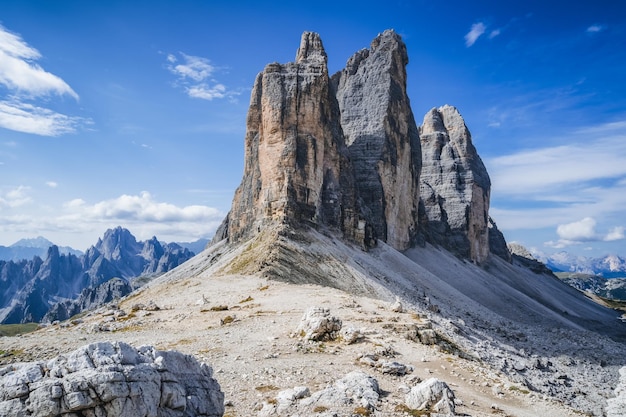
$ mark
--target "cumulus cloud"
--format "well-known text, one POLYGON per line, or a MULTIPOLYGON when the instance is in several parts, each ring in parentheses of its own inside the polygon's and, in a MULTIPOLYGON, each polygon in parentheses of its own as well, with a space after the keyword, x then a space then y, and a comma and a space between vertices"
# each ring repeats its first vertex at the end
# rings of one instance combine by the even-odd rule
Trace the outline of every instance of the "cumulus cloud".
POLYGON ((189 97, 203 99, 210 101, 214 99, 229 98, 239 95, 239 92, 228 90, 226 86, 214 79, 213 75, 217 70, 208 59, 200 57, 180 53, 180 59, 172 54, 168 54, 166 58, 168 63, 167 67, 170 72, 177 76, 177 84, 183 87, 189 97))
POLYGON ((624 232, 625 228, 620 226, 611 228, 608 233, 604 235, 597 232, 597 223, 595 219, 590 217, 586 217, 578 221, 559 225, 556 231, 559 238, 557 241, 549 241, 544 244, 554 248, 563 248, 569 246, 576 245, 588 242, 607 241, 605 242, 620 240, 625 238, 624 232))
POLYGON ((596 227, 596 220, 590 217, 587 217, 579 221, 560 225, 557 228, 557 233, 561 240, 581 242, 598 240, 599 239, 595 229, 596 227))
POLYGON ((182 206, 160 201, 147 191, 137 194, 126 194, 113 198, 92 203, 80 198, 67 201, 60 207, 53 207, 43 216, 39 211, 36 215, 19 206, 34 201, 29 197, 29 187, 18 187, 0 195, 0 222, 3 226, 3 231, 16 237, 28 235, 44 235, 50 239, 59 236, 59 242, 80 249, 85 249, 97 241, 107 229, 121 226, 130 230, 138 239, 143 240, 156 236, 161 240, 170 241, 189 241, 210 236, 217 228, 225 215, 213 207, 201 205, 182 206))
POLYGON ((626 237, 625 234, 625 228, 620 226, 611 229, 608 234, 604 237, 603 241, 613 241, 622 240, 626 237))
POLYGON ((626 229, 618 224, 623 222, 626 203, 626 166, 623 162, 626 158, 626 122, 621 121, 590 126, 568 132, 566 137, 553 139, 566 145, 523 150, 512 154, 485 160, 492 182, 492 198, 490 212, 502 230, 554 230, 556 238, 544 244, 556 248, 562 248, 587 242, 612 242, 625 239, 626 229))
POLYGON ((484 34, 486 30, 486 26, 481 22, 472 25, 470 30, 465 36, 465 41, 466 47, 471 47, 477 40, 480 36, 484 34))
POLYGON ((51 95, 68 96, 78 100, 79 96, 63 79, 43 69, 36 61, 42 57, 39 51, 26 43, 19 35, 12 33, 0 25, 0 86, 4 86, 9 93, 7 99, 0 101, 0 127, 12 130, 46 136, 56 136, 66 133, 74 132, 77 126, 86 120, 61 114, 28 102, 41 98, 47 98, 51 95))

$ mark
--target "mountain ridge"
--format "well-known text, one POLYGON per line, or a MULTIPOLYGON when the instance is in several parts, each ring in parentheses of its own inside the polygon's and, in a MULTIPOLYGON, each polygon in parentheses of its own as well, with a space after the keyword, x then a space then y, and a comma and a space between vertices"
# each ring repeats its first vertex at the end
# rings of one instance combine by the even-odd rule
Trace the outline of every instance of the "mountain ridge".
MULTIPOLYGON (((155 237, 144 242, 137 242, 135 238, 126 228, 118 227, 106 231, 102 239, 80 256, 61 253, 57 245, 50 246, 44 259, 37 256, 30 260, 12 261, 0 261, 0 280, 4 286, 0 299, 0 323, 11 323, 36 322, 45 319, 49 321, 68 319, 71 312, 76 313, 76 306, 65 305, 61 310, 52 307, 59 302, 66 302, 80 296, 86 288, 96 294, 82 294, 83 299, 109 299, 112 289, 101 285, 114 277, 120 278, 127 282, 136 277, 158 275, 171 269, 192 257, 193 253, 174 243, 162 245, 155 237), (51 308, 58 315, 49 315, 51 308), (97 294, 98 290, 110 294, 97 294)), ((132 290, 129 285, 125 287, 117 287, 114 293, 124 295, 132 290)), ((77 306, 87 306, 85 301, 77 300, 77 306)))

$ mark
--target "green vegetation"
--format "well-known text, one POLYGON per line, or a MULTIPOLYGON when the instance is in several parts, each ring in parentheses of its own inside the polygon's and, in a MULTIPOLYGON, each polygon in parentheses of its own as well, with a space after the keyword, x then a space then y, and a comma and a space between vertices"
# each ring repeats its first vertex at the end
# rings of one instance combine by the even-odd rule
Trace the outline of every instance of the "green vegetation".
POLYGON ((32 332, 36 331, 39 327, 39 323, 26 323, 22 324, 8 324, 0 325, 0 336, 7 336, 9 337, 32 332))
POLYGON ((265 393, 266 392, 275 391, 279 390, 279 387, 272 385, 263 385, 255 387, 255 390, 265 393))
POLYGON ((399 404, 395 407, 395 411, 407 415, 414 417, 427 416, 430 414, 430 410, 418 410, 412 409, 407 406, 404 404, 399 404))
POLYGON ((356 408, 355 407, 354 414, 359 415, 366 416, 370 416, 371 414, 371 410, 365 407, 360 406, 356 408))
POLYGON ((509 389, 511 391, 518 392, 526 395, 530 393, 531 392, 525 389, 522 389, 516 386, 510 386, 509 389))

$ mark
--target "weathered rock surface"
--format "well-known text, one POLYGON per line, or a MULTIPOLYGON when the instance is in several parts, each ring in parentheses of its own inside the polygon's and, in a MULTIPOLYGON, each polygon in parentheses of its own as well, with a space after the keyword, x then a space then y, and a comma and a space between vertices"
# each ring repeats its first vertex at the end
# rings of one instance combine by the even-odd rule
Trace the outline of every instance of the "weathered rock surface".
POLYGON ((420 133, 422 150, 421 197, 424 205, 427 240, 442 246, 461 257, 480 263, 484 262, 489 254, 489 218, 490 178, 471 140, 471 135, 456 107, 446 106, 431 109, 426 115, 420 133))
POLYGON ((426 239, 476 263, 484 263, 490 252, 490 245, 498 256, 510 261, 503 236, 489 220, 490 179, 472 143, 470 134, 459 112, 451 105, 431 110, 426 116, 420 132, 415 122, 406 89, 406 67, 408 60, 405 44, 393 30, 387 30, 372 41, 370 48, 359 51, 348 60, 346 67, 329 79, 326 54, 318 34, 304 32, 294 63, 268 65, 257 77, 252 93, 247 122, 244 177, 234 196, 231 211, 215 235, 214 242, 227 238, 232 243, 260 232, 271 223, 295 226, 314 225, 340 230, 344 237, 367 248, 375 246, 378 238, 398 250, 405 250, 426 239))
MULTIPOLYGON (((80 296, 83 289, 102 294, 105 289, 97 290, 98 286, 115 277, 129 281, 134 277, 158 275, 176 267, 191 258, 194 254, 188 250, 174 243, 162 245, 155 237, 144 242, 138 242, 127 229, 119 227, 106 231, 102 239, 80 256, 61 253, 57 246, 51 246, 44 261, 37 257, 30 261, 8 262, 0 261, 0 323, 8 324, 13 323, 40 322, 56 302, 76 299, 80 296)), ((58 307, 59 315, 49 315, 46 320, 50 321, 67 318, 63 311, 75 308, 67 305, 58 307)), ((85 298, 98 299, 100 295, 85 294, 85 298)), ((77 303, 84 304, 81 299, 77 303)), ((74 309, 72 314, 78 313, 74 309)))
POLYGON ((252 93, 247 122, 244 175, 242 182, 235 194, 226 227, 222 228, 218 236, 228 235, 230 241, 235 241, 243 236, 260 231, 270 222, 298 224, 317 223, 344 230, 351 238, 357 225, 355 192, 351 182, 351 169, 345 156, 336 100, 331 94, 327 65, 327 57, 318 33, 304 32, 295 62, 282 65, 277 63, 270 64, 257 76, 252 93))
POLYGON ((114 278, 105 282, 94 288, 90 287, 84 289, 77 299, 64 301, 54 304, 48 311, 41 321, 44 323, 50 323, 56 320, 64 321, 78 314, 83 311, 92 309, 100 306, 129 294, 133 289, 130 283, 125 280, 118 278, 114 278))
POLYGON ((305 406, 319 406, 328 408, 339 407, 353 404, 369 410, 373 410, 378 402, 380 395, 380 391, 378 381, 365 373, 358 371, 353 371, 337 381, 331 386, 320 391, 315 392, 309 397, 301 401, 301 404, 305 406))
POLYGON ((388 29, 372 41, 370 49, 364 49, 356 53, 348 60, 346 68, 333 76, 332 80, 339 106, 343 131, 350 159, 354 167, 356 186, 363 205, 365 215, 375 232, 375 236, 398 250, 404 250, 410 246, 417 232, 419 200, 419 178, 421 166, 421 151, 418 130, 406 91, 406 67, 408 60, 406 48, 399 35, 388 29))
POLYGON ((53 417, 61 415, 102 416, 132 416, 137 417, 160 416, 165 417, 222 416, 224 412, 223 397, 219 384, 212 378, 212 369, 205 364, 200 364, 192 356, 173 351, 159 351, 152 347, 146 346, 136 349, 122 342, 103 342, 85 346, 65 356, 60 356, 47 362, 23 363, 0 368, 0 416, 24 416, 53 417))
POLYGON ((342 322, 340 319, 330 315, 329 309, 320 307, 312 307, 306 311, 296 331, 297 334, 301 334, 304 340, 320 341, 327 340, 333 340, 338 336, 342 326, 342 322))
POLYGON ((608 405, 606 409, 607 417, 623 417, 626 413, 626 366, 620 369, 620 379, 618 384, 615 390, 615 397, 607 400, 608 405))
POLYGON ((429 410, 443 416, 455 416, 455 411, 454 394, 450 389, 446 383, 436 378, 431 378, 413 387, 406 397, 406 404, 409 408, 417 410, 429 410))

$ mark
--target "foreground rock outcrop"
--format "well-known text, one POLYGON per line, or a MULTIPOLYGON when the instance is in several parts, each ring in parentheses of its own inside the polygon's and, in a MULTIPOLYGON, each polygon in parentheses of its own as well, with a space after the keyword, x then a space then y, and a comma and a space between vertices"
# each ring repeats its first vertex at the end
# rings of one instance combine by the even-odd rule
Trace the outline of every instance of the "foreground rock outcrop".
POLYGON ((211 367, 196 361, 192 356, 173 351, 159 351, 152 347, 146 346, 136 349, 123 342, 104 342, 84 346, 70 353, 45 362, 24 363, 0 368, 0 416, 24 416, 53 417, 61 415, 106 416, 218 417, 224 414, 224 398, 219 385, 213 378, 211 367))

